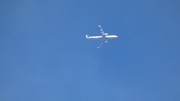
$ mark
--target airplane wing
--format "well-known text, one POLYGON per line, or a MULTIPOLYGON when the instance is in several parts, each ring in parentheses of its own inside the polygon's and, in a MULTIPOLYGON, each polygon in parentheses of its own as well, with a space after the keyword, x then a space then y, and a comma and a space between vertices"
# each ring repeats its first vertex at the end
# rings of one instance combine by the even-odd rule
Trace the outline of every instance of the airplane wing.
POLYGON ((102 40, 100 44, 97 48, 99 49, 103 44, 103 43, 108 42, 106 40, 102 40))
POLYGON ((102 34, 103 36, 104 34, 104 32, 101 26, 99 24, 98 27, 99 27, 102 34))

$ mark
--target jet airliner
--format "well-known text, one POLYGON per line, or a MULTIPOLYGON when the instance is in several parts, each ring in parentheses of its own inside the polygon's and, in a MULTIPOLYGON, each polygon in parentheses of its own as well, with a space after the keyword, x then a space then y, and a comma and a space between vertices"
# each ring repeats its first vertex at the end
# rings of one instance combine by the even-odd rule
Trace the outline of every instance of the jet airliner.
POLYGON ((101 40, 101 42, 99 46, 97 48, 99 49, 102 45, 103 43, 107 43, 108 41, 106 40, 111 39, 118 38, 118 36, 116 35, 110 35, 107 33, 105 33, 100 25, 97 26, 100 28, 101 36, 89 36, 88 34, 84 36, 86 36, 86 39, 89 39, 87 40, 92 39, 96 39, 101 40))

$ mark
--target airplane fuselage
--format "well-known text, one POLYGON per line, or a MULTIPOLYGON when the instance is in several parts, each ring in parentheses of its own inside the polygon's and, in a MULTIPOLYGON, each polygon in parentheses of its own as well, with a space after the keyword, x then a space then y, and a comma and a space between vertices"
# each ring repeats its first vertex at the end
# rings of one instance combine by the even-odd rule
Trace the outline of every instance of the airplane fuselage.
POLYGON ((108 35, 96 36, 90 36, 86 35, 86 39, 107 39, 118 38, 118 36, 116 35, 108 35))

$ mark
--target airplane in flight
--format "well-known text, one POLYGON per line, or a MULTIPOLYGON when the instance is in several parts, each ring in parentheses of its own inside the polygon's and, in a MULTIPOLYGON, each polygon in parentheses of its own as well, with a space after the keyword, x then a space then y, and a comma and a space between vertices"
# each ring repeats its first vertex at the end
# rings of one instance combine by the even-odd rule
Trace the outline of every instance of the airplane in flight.
POLYGON ((118 36, 116 35, 110 35, 107 33, 105 33, 100 25, 97 26, 100 28, 101 36, 89 36, 88 34, 84 36, 86 36, 86 39, 90 40, 88 39, 94 39, 101 40, 101 42, 99 46, 97 47, 98 49, 104 44, 102 43, 107 43, 108 41, 106 40, 111 39, 118 38, 118 36))

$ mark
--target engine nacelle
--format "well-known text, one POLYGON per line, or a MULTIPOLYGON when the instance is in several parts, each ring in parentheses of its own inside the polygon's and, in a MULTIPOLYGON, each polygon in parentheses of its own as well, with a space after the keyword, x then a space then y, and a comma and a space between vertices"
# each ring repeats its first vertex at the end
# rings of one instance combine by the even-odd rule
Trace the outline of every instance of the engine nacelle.
POLYGON ((108 35, 108 33, 103 33, 106 35, 108 35))

